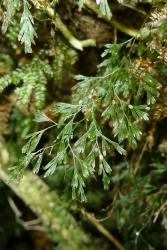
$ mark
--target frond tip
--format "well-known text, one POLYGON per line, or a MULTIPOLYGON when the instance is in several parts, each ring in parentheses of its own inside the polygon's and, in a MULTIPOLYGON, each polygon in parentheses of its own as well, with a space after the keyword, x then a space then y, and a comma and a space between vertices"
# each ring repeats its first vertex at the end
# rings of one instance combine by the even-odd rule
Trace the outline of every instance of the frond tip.
POLYGON ((34 22, 33 18, 30 11, 29 12, 30 6, 27 0, 23 0, 23 13, 21 19, 21 29, 18 38, 19 41, 24 44, 25 48, 25 53, 31 53, 32 51, 31 45, 35 43, 34 39, 37 35, 34 29, 34 25, 33 27, 34 22))

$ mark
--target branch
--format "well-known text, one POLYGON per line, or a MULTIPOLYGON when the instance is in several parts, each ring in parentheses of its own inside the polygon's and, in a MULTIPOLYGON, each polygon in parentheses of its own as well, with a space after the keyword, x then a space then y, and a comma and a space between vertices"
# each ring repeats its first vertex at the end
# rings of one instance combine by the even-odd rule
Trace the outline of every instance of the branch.
POLYGON ((106 21, 106 22, 110 24, 115 28, 124 33, 133 37, 144 39, 148 37, 151 34, 156 34, 159 27, 163 25, 165 26, 167 23, 167 17, 164 17, 159 20, 152 22, 151 27, 145 27, 138 30, 136 29, 130 28, 117 21, 114 17, 109 17, 105 15, 101 15, 101 14, 98 7, 95 2, 94 2, 91 0, 85 0, 85 5, 91 10, 99 17, 106 21))
POLYGON ((93 39, 89 39, 83 40, 81 41, 74 37, 72 33, 70 31, 62 21, 58 13, 56 13, 52 7, 50 7, 47 0, 42 2, 42 3, 37 0, 31 0, 31 1, 36 8, 39 9, 46 10, 46 11, 48 15, 52 20, 52 21, 55 26, 62 34, 71 45, 73 47, 78 50, 80 50, 82 51, 84 47, 95 47, 96 45, 96 41, 93 39))
POLYGON ((114 17, 110 17, 109 19, 109 17, 105 15, 101 15, 101 14, 98 7, 95 2, 94 2, 91 0, 85 0, 85 5, 95 13, 97 14, 97 16, 103 19, 117 29, 122 32, 131 36, 135 36, 134 37, 138 35, 139 31, 135 29, 127 27, 128 26, 125 26, 117 21, 114 17))
MULTIPOLYGON (((150 34, 153 34, 157 32, 157 30, 162 23, 166 22, 166 18, 159 20, 154 23, 153 27, 149 28, 145 27, 138 30, 139 29, 130 28, 119 22, 112 16, 113 17, 109 17, 106 15, 102 15, 99 9, 97 4, 94 1, 90 0, 85 0, 84 2, 85 6, 91 10, 100 18, 101 18, 111 25, 116 29, 130 36, 143 39, 143 38, 147 38, 150 34)), ((48 2, 47 0, 43 0, 41 4, 38 0, 31 0, 35 7, 39 9, 47 10, 47 12, 50 17, 55 25, 55 26, 63 35, 74 48, 79 50, 83 50, 84 47, 95 46, 96 46, 96 41, 93 39, 88 39, 81 41, 74 37, 67 27, 65 25, 61 20, 60 16, 56 13, 55 12, 53 8, 49 7, 48 2)))
POLYGON ((108 230, 96 219, 94 215, 89 213, 83 209, 80 210, 85 217, 97 228, 97 230, 101 233, 113 243, 117 248, 117 249, 121 250, 125 250, 125 249, 122 245, 108 230))
POLYGON ((70 31, 62 21, 58 13, 55 13, 54 9, 48 6, 46 10, 49 16, 52 20, 55 26, 63 35, 67 40, 74 48, 79 50, 83 50, 84 47, 92 47, 96 46, 96 41, 93 39, 88 39, 81 41, 75 38, 70 31))

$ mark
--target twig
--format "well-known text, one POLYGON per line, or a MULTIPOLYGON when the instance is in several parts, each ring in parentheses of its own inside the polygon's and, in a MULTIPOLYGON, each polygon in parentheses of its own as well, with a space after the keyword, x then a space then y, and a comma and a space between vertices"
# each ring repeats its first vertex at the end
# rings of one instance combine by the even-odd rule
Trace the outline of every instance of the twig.
POLYGON ((45 231, 43 227, 39 225, 40 220, 38 219, 33 220, 29 221, 25 221, 22 219, 21 218, 22 214, 11 197, 9 197, 8 200, 10 206, 15 215, 16 220, 24 229, 28 231, 32 230, 41 231, 45 231))
MULTIPOLYGON (((152 24, 151 28, 147 27, 146 27, 139 29, 130 28, 127 26, 126 26, 115 19, 113 16, 109 18, 109 17, 105 15, 101 15, 101 14, 98 7, 95 2, 94 2, 91 0, 85 0, 85 5, 95 13, 101 18, 118 30, 133 37, 142 38, 142 39, 146 38, 151 34, 153 34, 157 32, 157 30, 161 25, 166 24, 167 20, 167 17, 165 17, 161 19, 154 22, 152 22, 152 24)), ((144 14, 143 12, 142 14, 144 14)))
POLYGON ((155 216, 153 222, 154 224, 156 222, 159 216, 159 215, 163 209, 167 206, 167 201, 165 201, 158 210, 155 214, 155 216))
POLYGON ((54 9, 48 6, 46 10, 49 16, 52 20, 55 26, 63 35, 67 40, 74 48, 79 50, 83 50, 84 47, 91 47, 89 46, 95 47, 96 45, 96 41, 93 39, 88 39, 81 41, 75 38, 70 31, 62 21, 58 13, 55 13, 54 9))
POLYGON ((125 249, 122 245, 108 230, 96 219, 94 215, 86 211, 84 211, 86 210, 82 208, 80 211, 81 211, 84 216, 86 216, 86 217, 97 229, 100 233, 101 233, 113 243, 117 248, 117 249, 121 250, 125 250, 125 249))
POLYGON ((62 34, 67 40, 71 45, 73 47, 78 50, 80 50, 82 51, 84 47, 96 47, 96 41, 93 39, 86 39, 81 41, 74 37, 73 35, 67 27, 62 21, 59 15, 49 4, 47 0, 43 2, 42 3, 37 0, 31 0, 31 1, 36 8, 39 9, 46 11, 48 15, 52 20, 52 21, 55 26, 62 34))
POLYGON ((22 214, 19 209, 18 209, 16 205, 11 197, 8 197, 8 202, 11 208, 14 213, 17 220, 21 218, 20 217, 22 216, 22 214))
POLYGON ((138 172, 140 165, 141 162, 144 154, 147 149, 151 149, 153 145, 153 136, 155 129, 155 122, 153 122, 152 127, 148 132, 148 134, 146 136, 144 144, 140 153, 138 156, 136 163, 134 165, 134 173, 136 174, 138 172))
MULTIPOLYGON (((152 33, 156 33, 159 26, 166 22, 166 17, 154 22, 152 27, 150 28, 146 27, 139 29, 137 29, 131 28, 123 24, 118 21, 112 16, 113 17, 109 17, 106 15, 102 15, 99 9, 99 8, 95 2, 91 0, 85 0, 85 6, 94 12, 97 16, 101 18, 111 25, 116 29, 124 33, 133 37, 142 38, 142 39, 147 37, 152 33)), ((37 0, 31 0, 31 1, 37 9, 42 9, 47 11, 47 13, 53 21, 56 27, 63 35, 75 49, 81 50, 85 47, 94 46, 96 46, 96 41, 93 39, 88 39, 81 41, 74 37, 67 27, 66 26, 62 21, 57 12, 56 14, 54 10, 51 6, 50 8, 47 0, 44 0, 42 3, 37 0)), ((135 7, 135 10, 140 11, 136 9, 135 7)))
POLYGON ((142 149, 139 155, 136 164, 135 162, 134 170, 135 175, 136 174, 140 166, 141 161, 145 152, 147 148, 147 144, 148 144, 147 140, 146 140, 143 147, 142 148, 142 149))
POLYGON ((118 22, 114 17, 110 17, 109 19, 109 17, 105 15, 101 15, 98 7, 95 2, 94 2, 91 0, 85 0, 85 5, 95 13, 98 14, 96 15, 103 19, 110 24, 120 31, 131 36, 137 37, 136 36, 138 35, 139 31, 135 29, 131 28, 128 27, 118 22))

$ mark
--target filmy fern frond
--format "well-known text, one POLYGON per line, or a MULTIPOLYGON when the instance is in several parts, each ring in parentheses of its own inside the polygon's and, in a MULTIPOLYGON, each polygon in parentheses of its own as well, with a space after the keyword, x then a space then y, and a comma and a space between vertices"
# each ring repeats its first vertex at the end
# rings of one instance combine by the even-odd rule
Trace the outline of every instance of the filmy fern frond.
POLYGON ((2 91, 11 84, 17 86, 15 90, 16 93, 18 97, 18 105, 25 105, 29 104, 30 96, 33 95, 35 99, 35 104, 37 108, 41 108, 43 105, 45 101, 45 96, 47 80, 47 75, 51 76, 53 75, 52 70, 48 63, 38 58, 34 58, 32 62, 30 64, 26 64, 24 67, 20 68, 17 69, 10 74, 4 76, 0 78, 0 92, 4 92, 2 91))
MULTIPOLYGON (((112 170, 105 158, 106 156, 106 152, 112 147, 116 149, 120 154, 125 154, 125 150, 117 143, 108 138, 103 134, 101 129, 98 124, 94 116, 93 108, 91 99, 89 105, 92 105, 92 117, 85 127, 86 119, 77 122, 77 115, 84 113, 85 108, 86 108, 84 104, 72 104, 60 103, 53 108, 52 111, 57 113, 62 111, 58 124, 54 123, 52 120, 46 119, 46 115, 41 114, 37 113, 36 120, 39 122, 51 122, 52 125, 43 130, 38 132, 31 135, 29 140, 25 147, 24 152, 30 161, 34 161, 37 163, 34 163, 35 173, 37 168, 39 169, 39 160, 42 164, 41 158, 46 152, 50 151, 55 152, 55 147, 57 152, 53 158, 44 168, 46 177, 54 173, 59 166, 64 165, 69 165, 71 156, 72 156, 73 177, 71 182, 72 190, 72 196, 74 199, 78 197, 83 201, 86 201, 85 193, 84 191, 86 178, 95 176, 96 161, 98 158, 99 162, 99 174, 102 175, 104 185, 105 189, 108 189, 110 181, 110 175, 112 170), (40 139, 45 131, 56 127, 58 128, 58 132, 57 139, 51 144, 47 146, 42 149, 35 151, 40 139), (83 129, 82 134, 78 135, 78 129, 81 125, 83 129), (74 143, 74 138, 76 138, 74 143)), ((24 162, 20 163, 24 165, 24 162)))
MULTIPOLYGON (((149 113, 150 107, 156 100, 159 94, 160 83, 156 80, 150 61, 145 61, 145 66, 138 62, 137 67, 135 62, 127 57, 123 57, 120 64, 120 55, 122 47, 131 44, 131 40, 124 43, 107 45, 105 50, 102 56, 105 58, 99 66, 99 75, 93 77, 77 76, 78 83, 73 88, 73 93, 71 103, 59 103, 51 110, 56 113, 59 118, 57 123, 51 120, 50 121, 52 125, 43 130, 31 135, 26 147, 24 151, 25 157, 28 157, 28 164, 33 161, 33 165, 36 171, 42 162, 41 158, 45 154, 52 154, 53 158, 44 167, 46 177, 54 173, 59 166, 64 166, 72 168, 73 174, 71 182, 73 199, 79 197, 82 201, 86 200, 84 188, 85 189, 87 178, 93 177, 97 174, 101 175, 105 190, 109 187, 112 168, 107 158, 109 151, 114 149, 123 156, 126 152, 123 148, 123 144, 133 147, 141 137, 142 131, 141 123, 147 122, 149 118, 149 113), (36 149, 41 137, 45 131, 52 128, 55 129, 55 140, 39 150, 36 149), (111 129, 106 129, 106 123, 111 129)), ((35 120, 46 121, 46 117, 41 114, 42 120, 38 114, 35 120)))
POLYGON ((31 45, 35 43, 34 39, 37 35, 34 29, 34 21, 30 11, 30 6, 27 0, 23 0, 23 13, 21 19, 21 29, 18 38, 19 41, 24 44, 25 48, 25 53, 31 53, 32 51, 31 45))
POLYGON ((7 0, 6 3, 6 9, 7 7, 6 13, 4 17, 3 23, 2 26, 2 32, 5 33, 7 31, 8 27, 12 22, 12 19, 19 5, 19 0, 7 0))

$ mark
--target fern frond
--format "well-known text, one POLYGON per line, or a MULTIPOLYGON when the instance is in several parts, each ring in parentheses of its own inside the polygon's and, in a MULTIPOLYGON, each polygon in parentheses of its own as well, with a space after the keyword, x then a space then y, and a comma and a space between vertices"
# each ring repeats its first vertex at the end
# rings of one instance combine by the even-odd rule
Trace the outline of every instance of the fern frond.
POLYGON ((18 9, 19 5, 19 0, 7 0, 6 3, 6 14, 5 14, 2 26, 2 32, 5 33, 7 31, 8 27, 12 22, 13 21, 12 19, 14 15, 16 10, 18 9))
POLYGON ((24 44, 25 49, 25 53, 31 53, 32 51, 31 45, 35 43, 34 39, 37 35, 34 29, 34 21, 30 11, 30 6, 27 0, 23 0, 23 13, 21 19, 21 29, 18 38, 19 41, 24 44))
POLYGON ((71 182, 73 199, 79 197, 82 201, 86 200, 84 189, 88 178, 94 177, 97 173, 102 176, 102 181, 106 190, 109 186, 112 168, 108 161, 107 157, 109 150, 114 149, 122 155, 126 153, 122 145, 125 144, 131 147, 136 145, 142 134, 142 124, 149 120, 149 112, 151 105, 155 102, 159 95, 159 89, 161 85, 156 79, 153 66, 150 61, 146 60, 145 64, 131 60, 130 55, 122 58, 120 63, 120 55, 122 48, 129 48, 132 44, 132 39, 124 43, 107 45, 102 57, 105 58, 99 66, 99 73, 96 77, 77 76, 78 83, 74 86, 71 103, 59 103, 51 110, 59 116, 57 124, 50 119, 52 125, 44 130, 40 131, 35 134, 31 135, 24 152, 26 156, 29 160, 27 166, 32 161, 36 162, 38 170, 41 163, 41 156, 51 151, 53 155, 52 159, 44 168, 46 177, 54 173, 59 166, 72 167, 73 175, 71 182), (52 128, 56 128, 56 137, 54 141, 45 147, 35 151, 41 137, 45 131, 52 128), (106 124, 110 126, 110 132, 106 128, 106 124))
POLYGON ((26 64, 25 66, 14 71, 12 73, 0 78, 0 92, 3 92, 4 89, 10 85, 13 84, 17 86, 15 91, 18 97, 18 105, 24 105, 28 104, 30 99, 31 95, 33 95, 35 99, 35 104, 37 108, 41 108, 43 105, 45 101, 45 96, 47 80, 47 75, 51 76, 53 75, 52 70, 48 63, 45 61, 43 61, 38 58, 34 58, 32 62, 29 63, 31 64, 26 64), (20 86, 21 82, 23 84, 20 86))

